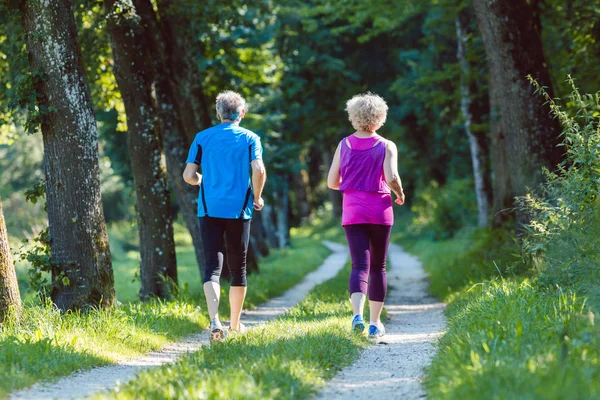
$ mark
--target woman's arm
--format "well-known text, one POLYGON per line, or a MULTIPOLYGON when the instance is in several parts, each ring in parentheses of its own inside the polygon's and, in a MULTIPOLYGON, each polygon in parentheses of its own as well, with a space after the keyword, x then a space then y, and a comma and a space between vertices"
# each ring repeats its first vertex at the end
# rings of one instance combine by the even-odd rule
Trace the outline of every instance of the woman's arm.
POLYGON ((399 176, 397 164, 398 160, 397 147, 393 142, 387 140, 386 153, 384 163, 384 173, 386 181, 388 185, 398 198, 394 201, 401 206, 405 200, 405 195, 403 191, 402 184, 399 176))
POLYGON ((339 190, 340 185, 341 181, 340 170, 340 151, 341 141, 335 152, 330 169, 328 175, 327 179, 327 183, 329 188, 335 190, 339 190))

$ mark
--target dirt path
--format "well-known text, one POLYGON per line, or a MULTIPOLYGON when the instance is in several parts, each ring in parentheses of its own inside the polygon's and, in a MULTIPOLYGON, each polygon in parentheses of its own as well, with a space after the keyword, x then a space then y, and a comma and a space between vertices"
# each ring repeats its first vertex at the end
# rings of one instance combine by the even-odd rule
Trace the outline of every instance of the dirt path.
MULTIPOLYGON (((184 354, 198 350, 201 346, 209 344, 208 332, 204 331, 198 334, 193 335, 181 341, 167 346, 161 350, 133 359, 103 367, 94 368, 50 383, 37 384, 28 389, 11 393, 10 399, 74 399, 87 397, 96 393, 114 388, 119 384, 132 380, 140 370, 159 366, 177 361, 184 354)), ((250 311, 245 311, 242 317, 242 321, 249 326, 264 323, 281 315, 294 306, 308 294, 313 287, 334 277, 345 264, 348 257, 347 247, 327 241, 323 242, 332 252, 318 269, 308 274, 302 282, 290 289, 281 296, 271 300, 250 311)))
POLYGON ((377 345, 372 346, 365 350, 358 361, 351 366, 341 371, 322 391, 316 398, 321 399, 354 399, 363 396, 380 400, 391 399, 418 399, 426 396, 420 384, 423 374, 423 369, 430 363, 435 351, 435 342, 441 335, 445 325, 443 311, 444 305, 427 295, 427 286, 426 275, 418 259, 403 251, 401 247, 391 243, 389 253, 390 267, 388 271, 388 294, 385 307, 390 318, 386 325, 387 333, 377 345))

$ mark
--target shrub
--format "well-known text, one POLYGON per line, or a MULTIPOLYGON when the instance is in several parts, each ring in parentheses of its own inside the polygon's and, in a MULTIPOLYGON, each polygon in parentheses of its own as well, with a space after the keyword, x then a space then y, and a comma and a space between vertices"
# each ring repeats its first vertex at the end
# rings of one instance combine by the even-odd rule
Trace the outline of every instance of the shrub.
POLYGON ((450 180, 446 185, 440 187, 439 182, 433 181, 422 191, 418 194, 415 202, 411 209, 415 215, 411 229, 415 230, 417 234, 427 233, 435 240, 450 238, 463 228, 476 225, 477 207, 474 192, 473 181, 470 179, 450 180))

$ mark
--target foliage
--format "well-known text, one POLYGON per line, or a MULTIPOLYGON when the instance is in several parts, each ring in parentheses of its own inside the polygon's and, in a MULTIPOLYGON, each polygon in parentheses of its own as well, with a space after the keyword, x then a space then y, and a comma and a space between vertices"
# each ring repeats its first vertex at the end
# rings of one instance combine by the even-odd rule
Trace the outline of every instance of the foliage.
POLYGON ((411 211, 415 214, 411 227, 416 233, 429 235, 435 240, 445 239, 451 237, 463 228, 474 226, 476 222, 477 207, 473 193, 473 180, 452 180, 442 187, 435 181, 431 181, 428 186, 416 195, 411 211))
MULTIPOLYGON (((546 283, 572 286, 582 284, 599 283, 596 272, 600 257, 600 243, 598 236, 600 225, 600 200, 598 196, 600 192, 600 99, 598 95, 581 95, 573 80, 568 78, 573 91, 570 98, 570 112, 562 110, 554 100, 547 98, 553 113, 561 122, 563 129, 563 141, 566 154, 566 159, 557 173, 546 172, 546 181, 539 193, 530 193, 520 203, 531 216, 527 236, 523 243, 525 251, 531 254, 535 267, 545 272, 546 283)), ((546 92, 534 82, 538 90, 547 97, 546 92)))

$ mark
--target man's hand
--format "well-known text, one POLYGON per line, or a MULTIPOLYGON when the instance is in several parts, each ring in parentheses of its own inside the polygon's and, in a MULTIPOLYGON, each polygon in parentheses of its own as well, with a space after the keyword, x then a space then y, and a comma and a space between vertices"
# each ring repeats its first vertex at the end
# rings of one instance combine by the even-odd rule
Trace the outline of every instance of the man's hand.
POLYGON ((259 198, 254 200, 254 208, 256 211, 260 211, 264 206, 264 201, 262 197, 259 198))

